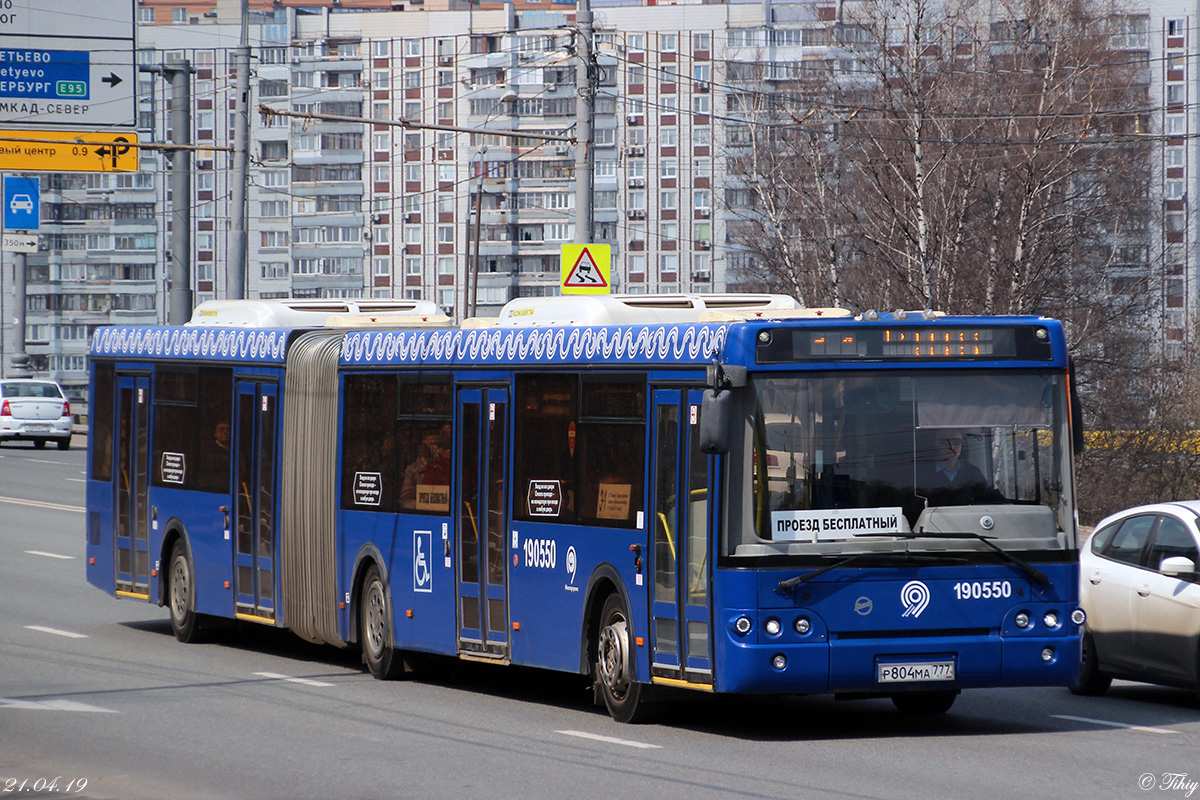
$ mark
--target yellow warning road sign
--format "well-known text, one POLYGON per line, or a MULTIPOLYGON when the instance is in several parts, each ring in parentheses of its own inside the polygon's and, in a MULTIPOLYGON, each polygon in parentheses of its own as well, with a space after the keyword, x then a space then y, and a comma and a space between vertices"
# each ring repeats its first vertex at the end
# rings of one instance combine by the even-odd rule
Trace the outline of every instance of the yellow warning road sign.
POLYGON ((561 265, 561 287, 563 294, 608 294, 612 293, 611 268, 611 249, 610 245, 588 244, 563 244, 562 248, 561 265))
POLYGON ((115 133, 17 130, 0 130, 0 171, 45 172, 114 172, 137 171, 139 167, 138 133, 129 132, 115 133))

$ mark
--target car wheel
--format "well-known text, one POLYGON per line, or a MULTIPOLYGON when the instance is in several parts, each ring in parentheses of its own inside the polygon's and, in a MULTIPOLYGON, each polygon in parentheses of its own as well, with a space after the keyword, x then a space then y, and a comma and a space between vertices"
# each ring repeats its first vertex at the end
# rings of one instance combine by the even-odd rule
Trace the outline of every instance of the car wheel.
POLYGON ((1103 695, 1109 688, 1112 682, 1112 678, 1100 672, 1093 637, 1085 632, 1083 639, 1081 653, 1082 669, 1079 683, 1069 688, 1072 693, 1083 696, 1096 696, 1103 695))
POLYGON ((945 713, 952 707, 959 693, 951 690, 942 691, 920 691, 901 693, 892 696, 893 704, 901 713, 913 715, 931 715, 945 713))
POLYGON ((35 439, 34 444, 35 448, 40 449, 45 448, 46 444, 46 439, 35 439))
POLYGON ((58 440, 57 445, 58 449, 62 451, 66 451, 70 449, 71 445, 71 437, 66 437, 68 438, 58 440))

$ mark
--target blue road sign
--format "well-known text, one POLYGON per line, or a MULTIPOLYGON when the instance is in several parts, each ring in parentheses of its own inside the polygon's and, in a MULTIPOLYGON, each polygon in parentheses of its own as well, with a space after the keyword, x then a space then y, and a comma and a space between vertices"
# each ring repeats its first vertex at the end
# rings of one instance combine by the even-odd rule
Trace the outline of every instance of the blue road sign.
POLYGON ((25 230, 30 231, 39 229, 40 213, 40 178, 5 176, 3 187, 3 207, 4 229, 9 230, 25 230))
POLYGON ((90 99, 90 54, 85 51, 69 51, 28 48, 6 48, 0 48, 0 97, 30 99, 90 99))

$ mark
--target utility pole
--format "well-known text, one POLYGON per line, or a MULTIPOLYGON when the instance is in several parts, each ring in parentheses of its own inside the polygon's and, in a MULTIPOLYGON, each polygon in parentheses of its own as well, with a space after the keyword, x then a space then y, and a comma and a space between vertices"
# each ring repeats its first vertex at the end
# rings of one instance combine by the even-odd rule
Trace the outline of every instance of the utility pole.
POLYGON ((191 177, 191 136, 192 116, 191 77, 195 71, 189 61, 185 59, 162 66, 143 66, 140 71, 163 74, 169 80, 172 88, 171 109, 172 149, 167 151, 171 164, 172 225, 171 242, 170 281, 167 323, 181 326, 190 319, 194 304, 191 283, 191 208, 192 204, 191 177))
POLYGON ((594 155, 593 126, 596 90, 595 73, 593 66, 593 17, 588 0, 577 0, 576 19, 578 35, 575 42, 577 103, 576 108, 575 193, 576 243, 591 244, 594 236, 593 198, 594 176, 594 155))
POLYGON ((231 197, 230 204, 231 226, 229 235, 226 265, 226 294, 228 299, 246 299, 248 249, 247 226, 247 186, 249 178, 249 81, 250 61, 248 0, 241 0, 241 21, 240 44, 232 57, 236 74, 235 97, 234 148, 231 175, 231 197))

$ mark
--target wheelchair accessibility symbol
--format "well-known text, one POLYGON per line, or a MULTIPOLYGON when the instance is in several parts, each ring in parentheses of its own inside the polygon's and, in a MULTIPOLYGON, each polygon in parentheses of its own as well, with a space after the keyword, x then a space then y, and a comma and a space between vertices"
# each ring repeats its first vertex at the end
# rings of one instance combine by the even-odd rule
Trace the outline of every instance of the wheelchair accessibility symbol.
POLYGON ((413 552, 413 591, 432 593, 432 580, 433 574, 431 568, 432 540, 432 531, 414 531, 413 552))

